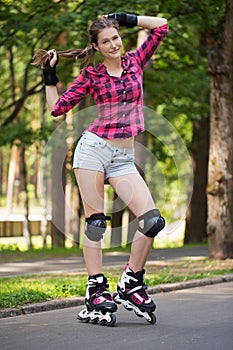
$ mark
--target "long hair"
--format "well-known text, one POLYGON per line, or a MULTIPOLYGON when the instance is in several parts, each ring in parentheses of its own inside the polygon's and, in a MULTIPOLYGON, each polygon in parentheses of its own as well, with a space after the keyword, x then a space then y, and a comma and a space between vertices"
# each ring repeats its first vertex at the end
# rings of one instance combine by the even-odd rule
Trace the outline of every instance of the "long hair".
MULTIPOLYGON (((92 45, 92 43, 98 44, 98 35, 100 31, 106 28, 115 28, 119 33, 119 25, 117 21, 103 17, 103 18, 95 20, 91 26, 89 30, 89 36, 90 44, 86 48, 82 49, 77 49, 61 51, 57 51, 57 56, 65 58, 72 58, 75 60, 84 59, 83 66, 83 72, 85 75, 85 68, 89 65, 92 60, 94 56, 96 51, 92 45)), ((43 49, 38 49, 35 53, 33 57, 33 65, 41 65, 41 68, 44 68, 48 59, 49 59, 49 55, 47 51, 43 49)))

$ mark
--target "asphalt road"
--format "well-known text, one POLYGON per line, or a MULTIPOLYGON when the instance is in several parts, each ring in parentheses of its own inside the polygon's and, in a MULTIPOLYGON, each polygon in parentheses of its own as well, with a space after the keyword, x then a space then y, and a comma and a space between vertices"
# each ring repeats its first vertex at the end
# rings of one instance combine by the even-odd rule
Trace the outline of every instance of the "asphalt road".
POLYGON ((76 319, 77 312, 83 308, 78 307, 1 319, 0 320, 0 334, 1 338, 0 345, 1 350, 39 350, 43 349, 58 350, 143 350, 168 350, 172 349, 179 350, 232 350, 233 338, 233 282, 201 287, 174 292, 154 295, 154 299, 157 305, 157 310, 156 314, 158 321, 155 325, 150 325, 143 319, 139 318, 132 312, 127 312, 121 305, 117 313, 117 325, 113 328, 96 325, 79 323, 76 319))
MULTIPOLYGON (((28 274, 44 273, 48 272, 75 271, 85 269, 84 261, 82 256, 77 256, 75 257, 69 257, 53 259, 41 260, 23 261, 19 261, 1 262, 0 269, 0 277, 21 275, 28 274)), ((148 258, 148 262, 153 261, 174 260, 178 260, 184 257, 189 257, 208 256, 208 246, 201 246, 199 247, 189 247, 166 249, 152 249, 148 258)), ((122 266, 128 262, 129 253, 125 252, 112 252, 110 253, 105 253, 103 257, 103 266, 105 267, 121 265, 122 266)))

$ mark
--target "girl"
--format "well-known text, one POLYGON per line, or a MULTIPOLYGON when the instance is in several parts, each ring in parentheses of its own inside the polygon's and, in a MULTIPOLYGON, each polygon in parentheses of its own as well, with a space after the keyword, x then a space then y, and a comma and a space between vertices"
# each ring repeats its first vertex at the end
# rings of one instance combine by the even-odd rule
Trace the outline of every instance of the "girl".
POLYGON ((117 309, 116 303, 121 303, 127 308, 135 311, 136 315, 145 317, 149 323, 155 323, 154 311, 156 306, 146 291, 146 286, 144 282, 145 266, 148 255, 152 246, 154 237, 164 228, 165 222, 157 209, 147 186, 134 165, 134 137, 140 132, 144 131, 142 78, 144 67, 161 43, 168 31, 166 19, 162 18, 146 16, 138 16, 130 14, 114 13, 97 20, 90 26, 90 45, 83 50, 65 51, 57 52, 53 50, 47 51, 39 50, 35 56, 35 63, 42 63, 46 91, 47 103, 52 116, 56 117, 68 111, 80 102, 89 93, 95 101, 98 109, 98 116, 89 126, 79 141, 74 154, 73 167, 82 198, 86 220, 86 227, 83 248, 83 252, 88 274, 88 281, 86 293, 86 309, 81 311, 78 316, 79 320, 105 323, 112 325, 116 322, 113 314, 117 309), (104 180, 107 180, 121 199, 125 202, 138 219, 138 228, 133 241, 129 260, 118 284, 117 292, 113 298, 107 290, 108 286, 107 280, 102 271, 102 259, 101 240, 105 231, 107 218, 104 214, 104 180), (56 65, 58 61, 58 55, 65 57, 86 58, 84 68, 69 89, 59 98, 56 86, 58 79, 56 75, 56 65), (152 30, 147 38, 135 51, 126 53, 122 57, 122 41, 119 31, 119 25, 130 27, 136 26, 152 30), (93 67, 89 65, 92 58, 97 51, 102 55, 103 62, 93 67))

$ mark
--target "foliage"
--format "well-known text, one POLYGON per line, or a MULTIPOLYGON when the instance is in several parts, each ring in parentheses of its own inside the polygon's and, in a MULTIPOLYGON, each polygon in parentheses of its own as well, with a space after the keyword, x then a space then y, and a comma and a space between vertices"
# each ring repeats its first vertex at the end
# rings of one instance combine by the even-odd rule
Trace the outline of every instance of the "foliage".
MULTIPOLYGON (((41 247, 24 250, 16 243, 8 243, 2 244, 1 242, 0 247, 0 262, 13 261, 11 260, 18 261, 39 260, 43 259, 56 258, 62 258, 74 256, 74 257, 81 256, 82 254, 81 248, 74 247, 70 248, 71 247, 59 248, 41 248, 41 247)), ((33 243, 35 247, 35 242, 33 242, 33 243)))
MULTIPOLYGON (((164 16, 169 19, 169 33, 144 75, 145 99, 145 105, 163 116, 174 125, 187 147, 191 149, 192 139, 192 124, 195 119, 206 118, 209 112, 209 85, 207 41, 209 32, 217 32, 220 24, 224 20, 225 6, 225 0, 204 0, 200 2, 194 2, 190 0, 159 0, 155 2, 151 0, 139 0, 127 2, 120 0, 99 1, 89 0, 61 0, 57 1, 45 0, 38 1, 32 0, 0 0, 1 11, 0 16, 0 55, 1 63, 0 70, 2 86, 0 100, 0 146, 10 145, 14 143, 28 147, 34 143, 38 144, 43 140, 47 141, 56 125, 51 122, 51 118, 45 109, 44 102, 44 92, 41 69, 31 65, 33 55, 36 49, 41 47, 45 49, 54 48, 59 50, 86 47, 89 39, 87 29, 92 20, 104 14, 114 12, 133 12, 139 14, 164 16)), ((148 134, 147 139, 149 149, 159 161, 159 166, 165 175, 169 192, 168 201, 172 200, 177 188, 176 168, 169 149, 163 145, 170 139, 171 148, 175 141, 173 135, 166 135, 163 140, 152 140, 148 134)), ((79 72, 79 65, 73 62, 61 59, 58 68, 58 75, 65 87, 72 82, 79 72)), ((132 49, 137 45, 135 39, 138 29, 129 29, 121 28, 125 48, 132 49)), ((153 185, 155 198, 159 195, 160 190, 156 188, 155 180, 159 176, 156 167, 149 167, 148 173, 153 185)), ((182 175, 185 171, 185 163, 181 168, 182 175)), ((150 121, 156 126, 156 120, 150 121)), ((184 183, 185 190, 189 184, 184 183)))
POLYGON ((11 124, 7 125, 3 128, 0 129, 0 146, 11 145, 14 143, 19 145, 20 146, 22 145, 29 146, 36 142, 44 140, 44 141, 48 141, 49 138, 53 129, 51 125, 43 125, 39 128, 41 129, 33 130, 33 129, 29 122, 23 121, 16 124, 11 124))

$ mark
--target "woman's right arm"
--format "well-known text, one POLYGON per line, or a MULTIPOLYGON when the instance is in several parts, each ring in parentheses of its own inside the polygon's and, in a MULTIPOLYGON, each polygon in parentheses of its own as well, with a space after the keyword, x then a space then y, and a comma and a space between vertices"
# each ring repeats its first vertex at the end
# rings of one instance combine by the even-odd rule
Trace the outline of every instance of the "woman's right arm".
POLYGON ((56 65, 58 62, 57 58, 57 54, 55 50, 48 51, 50 55, 50 59, 46 62, 46 66, 43 70, 45 84, 46 90, 46 97, 48 106, 50 113, 53 117, 57 117, 62 115, 66 113, 76 105, 83 99, 89 91, 90 83, 89 79, 86 79, 82 73, 78 76, 66 92, 59 96, 56 86, 58 79, 56 75, 56 65))
POLYGON ((53 109, 59 98, 59 97, 56 86, 50 85, 49 85, 45 87, 46 94, 46 98, 49 110, 50 114, 51 113, 53 109))
POLYGON ((58 92, 56 87, 56 83, 58 80, 56 76, 56 72, 55 68, 58 62, 58 58, 56 50, 49 50, 48 53, 50 57, 49 62, 46 67, 43 71, 45 83, 46 98, 48 106, 50 113, 52 112, 53 108, 57 102, 59 98, 58 92), (48 70, 50 71, 48 73, 47 69, 48 70), (50 75, 49 77, 47 76, 50 75))

